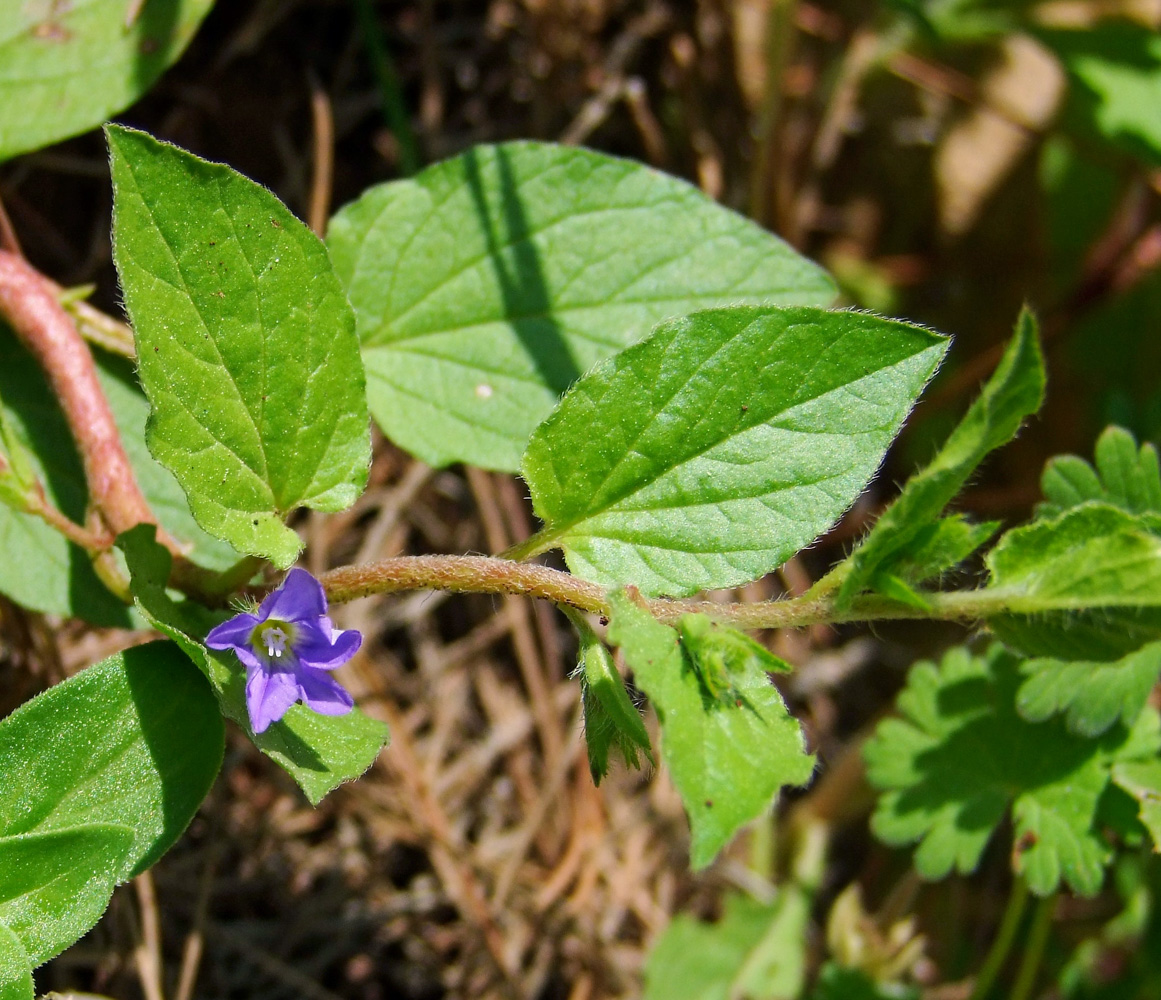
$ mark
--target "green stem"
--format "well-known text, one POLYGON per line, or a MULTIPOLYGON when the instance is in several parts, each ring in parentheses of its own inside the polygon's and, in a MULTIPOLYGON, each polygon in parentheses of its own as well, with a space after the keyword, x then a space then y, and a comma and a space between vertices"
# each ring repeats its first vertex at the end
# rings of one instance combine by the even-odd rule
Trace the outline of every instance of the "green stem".
POLYGON ((536 556, 555 547, 559 536, 559 532, 550 532, 545 528, 521 542, 515 544, 499 554, 498 558, 517 562, 521 562, 536 556))
POLYGON ((371 0, 354 0, 358 26, 379 88, 385 119, 399 146, 399 166, 403 175, 409 176, 420 170, 421 160, 393 61, 385 43, 371 0))
POLYGON ((1028 895, 1026 882, 1018 876, 1013 880, 1008 900, 998 931, 975 981, 969 1000, 983 1000, 989 992, 1007 957, 1013 943, 1023 915, 1028 895))
POLYGON ((1036 910, 1014 986, 1009 996, 1009 1000, 1026 1000, 1032 993, 1049 936, 1056 903, 1056 893, 1038 901, 1036 910))

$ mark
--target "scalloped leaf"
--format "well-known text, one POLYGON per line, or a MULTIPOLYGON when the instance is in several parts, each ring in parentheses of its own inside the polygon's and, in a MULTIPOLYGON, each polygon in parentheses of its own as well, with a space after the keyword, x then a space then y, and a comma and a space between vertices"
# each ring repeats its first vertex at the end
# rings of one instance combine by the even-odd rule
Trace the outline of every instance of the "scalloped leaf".
POLYGON ((939 666, 925 661, 913 667, 897 705, 902 717, 882 721, 864 751, 870 782, 883 792, 871 822, 876 836, 893 846, 919 842, 914 865, 923 878, 940 879, 954 870, 964 874, 975 870, 985 846, 1010 809, 1014 825, 1013 867, 1041 897, 1057 890, 1063 882, 1082 896, 1098 892, 1111 852, 1099 829, 1098 808, 1115 763, 1152 758, 1161 746, 1161 722, 1153 710, 1142 711, 1131 730, 1117 724, 1097 740, 1071 734, 1060 717, 1031 724, 1017 713, 1016 698, 1020 680, 1020 660, 997 643, 983 657, 974 657, 961 647, 948 652, 939 666))
POLYGON ((1064 712, 1069 730, 1081 736, 1096 737, 1118 721, 1130 727, 1145 705, 1161 671, 1161 642, 1151 644, 1114 662, 1064 661, 1048 658, 1026 660, 1021 669, 1025 677, 1018 694, 1017 703, 1021 716, 1033 722, 1039 722, 1059 712, 1064 712))
MULTIPOLYGON (((1051 517, 1089 501, 1098 501, 1110 504, 1132 514, 1161 514, 1161 464, 1156 447, 1148 442, 1139 446, 1129 431, 1112 424, 1100 435, 1095 448, 1095 467, 1077 456, 1067 455, 1054 457, 1046 465, 1040 482, 1046 500, 1036 509, 1039 517, 1051 517)), ((1161 529, 1161 519, 1155 526, 1161 529)))

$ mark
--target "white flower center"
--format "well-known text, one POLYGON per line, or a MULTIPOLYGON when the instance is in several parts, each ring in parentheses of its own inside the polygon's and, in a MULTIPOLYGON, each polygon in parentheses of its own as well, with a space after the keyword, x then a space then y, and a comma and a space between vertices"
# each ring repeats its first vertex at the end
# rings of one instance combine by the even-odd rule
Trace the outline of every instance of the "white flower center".
POLYGON ((274 620, 260 624, 253 632, 250 640, 252 648, 269 661, 278 661, 292 653, 296 631, 290 623, 274 620))

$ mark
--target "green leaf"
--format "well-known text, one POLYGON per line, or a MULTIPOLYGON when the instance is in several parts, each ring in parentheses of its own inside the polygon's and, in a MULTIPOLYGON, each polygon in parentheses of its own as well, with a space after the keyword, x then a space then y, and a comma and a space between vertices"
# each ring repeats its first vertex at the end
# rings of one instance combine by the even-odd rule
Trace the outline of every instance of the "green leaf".
POLYGON ((155 542, 153 526, 141 525, 118 537, 118 545, 125 554, 131 577, 131 587, 137 606, 153 626, 175 641, 209 681, 222 713, 235 722, 262 751, 272 758, 292 776, 315 806, 339 784, 358 777, 371 765, 389 738, 387 726, 355 709, 341 716, 323 716, 299 704, 261 734, 252 733, 245 702, 245 671, 233 655, 208 650, 199 639, 223 618, 191 602, 175 602, 165 590, 172 558, 166 549, 155 542))
POLYGON ((1038 37, 1049 45, 1062 60, 1073 88, 1064 119, 1087 133, 1094 133, 1154 166, 1161 165, 1161 36, 1154 28, 1134 23, 1107 20, 1082 30, 1037 32, 1038 37))
POLYGON ((540 551, 559 544, 573 573, 606 585, 632 583, 648 594, 684 595, 703 589, 735 586, 770 572, 828 528, 852 503, 876 471, 886 449, 945 350, 946 340, 924 329, 863 314, 804 308, 741 307, 700 313, 660 325, 649 338, 597 367, 578 381, 533 436, 523 463, 536 511, 547 525, 532 542, 540 551))
POLYGON ((19 938, 9 929, 0 924, 0 1000, 34 1000, 34 986, 31 974, 32 964, 24 950, 19 938))
POLYGON ((850 558, 851 567, 838 593, 838 604, 845 607, 857 593, 873 584, 877 573, 890 571, 917 541, 930 541, 921 537, 989 453, 1012 439, 1026 416, 1038 411, 1044 396, 1045 374, 1035 318, 1025 309, 1017 323, 1015 333, 997 369, 932 462, 908 481, 897 499, 888 508, 850 558))
MULTIPOLYGON (((21 568, 0 573, 0 591, 20 605, 41 612, 79 617, 94 624, 127 627, 130 623, 128 609, 103 586, 94 573, 87 555, 40 519, 0 504, 0 566, 21 568)), ((82 467, 63 415, 40 369, 5 325, 0 323, 0 406, 15 438, 26 451, 33 472, 44 486, 47 500, 79 524, 85 520, 88 497, 82 467)))
POLYGON ((0 3, 0 161, 96 127, 112 115, 133 103, 185 49, 214 0, 173 0, 145 3, 134 25, 126 27, 127 0, 76 0, 70 3, 0 3))
POLYGON ((810 915, 810 901, 806 894, 796 887, 783 888, 771 903, 762 903, 735 893, 725 897, 723 917, 713 925, 683 914, 676 916, 654 946, 646 964, 644 1000, 794 1000, 801 994, 806 972, 806 933, 810 915))
POLYGON ((16 934, 31 968, 42 964, 68 947, 96 924, 105 910, 134 845, 133 830, 113 824, 88 824, 74 828, 0 838, 0 926, 16 934))
POLYGON ((941 518, 932 524, 924 525, 897 558, 891 561, 892 568, 901 578, 918 585, 951 569, 967 558, 990 539, 1000 527, 1000 521, 991 521, 974 524, 957 514, 941 518))
POLYGON ((609 768, 609 751, 615 745, 628 767, 639 768, 639 751, 653 764, 650 741, 639 711, 632 701, 607 649, 591 630, 581 631, 580 661, 578 666, 582 674, 582 692, 585 735, 591 773, 595 784, 599 785, 609 768))
POLYGON ((1009 610, 988 620, 993 631, 1009 644, 1030 655, 1049 656, 1069 660, 1115 660, 1161 637, 1161 537, 1151 532, 1148 522, 1106 504, 1088 502, 1055 517, 1007 532, 986 559, 991 573, 990 593, 1009 610))
POLYGON ((140 489, 164 528, 185 547, 187 558, 212 569, 225 570, 239 559, 239 553, 226 542, 205 532, 192 515, 184 492, 175 477, 151 455, 146 444, 146 430, 149 413, 149 405, 137 382, 128 360, 97 351, 96 356, 98 377, 115 419, 125 451, 133 467, 140 489))
POLYGON ((118 883, 145 870, 169 848, 189 823, 219 771, 225 741, 221 719, 206 682, 172 643, 159 642, 133 647, 84 670, 21 706, 0 723, 0 836, 48 832, 92 823, 121 825, 130 829, 134 839, 124 863, 115 873, 118 883))
POLYGON ((1155 758, 1147 761, 1120 763, 1113 767, 1113 776, 1115 783, 1137 801, 1139 808, 1139 819, 1146 828, 1153 841, 1155 851, 1161 851, 1161 761, 1155 758))
POLYGON ((691 821, 691 864, 696 870, 708 865, 742 825, 765 812, 779 789, 786 785, 803 786, 811 777, 815 759, 805 752, 801 730, 765 671, 751 659, 731 678, 741 704, 724 704, 707 696, 696 670, 684 654, 678 634, 635 605, 622 591, 610 594, 612 613, 608 639, 620 647, 638 685, 652 701, 662 726, 662 754, 691 821))
POLYGON ((1039 722, 1059 712, 1065 712, 1069 730, 1081 736, 1096 737, 1118 721, 1130 727, 1145 705, 1161 671, 1161 643, 1152 643, 1114 662, 1063 661, 1047 658, 1030 659, 1021 666, 1026 678, 1019 689, 1017 704, 1020 714, 1030 721, 1039 722))
POLYGON ((1077 456, 1068 455, 1055 457, 1047 463, 1040 483, 1046 500, 1036 510, 1039 517, 1052 517, 1088 501, 1102 501, 1133 514, 1161 514, 1161 465, 1156 447, 1150 443, 1142 444, 1139 449, 1133 435, 1122 427, 1109 426, 1098 439, 1095 451, 1096 468, 1077 456))
POLYGON ((913 667, 897 706, 903 718, 883 721, 864 749, 871 784, 883 791, 871 822, 876 836, 894 846, 920 841, 915 857, 916 870, 926 879, 940 879, 953 870, 965 873, 975 870, 985 846, 1010 808, 1014 827, 1013 866, 1037 895, 1054 893, 1062 881, 1083 896, 1098 892, 1111 851, 1099 833, 1098 806, 1115 763, 1152 757, 1161 743, 1161 725, 1152 709, 1141 713, 1131 731, 1118 724, 1096 740, 1071 734, 1059 717, 1043 723, 1029 723, 1015 710, 1021 670, 1019 660, 996 643, 984 657, 974 657, 962 648, 950 650, 939 667, 926 661, 913 667))
POLYGON ((644 337, 656 322, 709 307, 736 304, 829 305, 836 290, 824 272, 758 226, 713 202, 688 184, 632 162, 576 148, 528 142, 478 147, 405 180, 374 187, 332 219, 327 242, 357 315, 373 416, 391 439, 433 466, 459 462, 516 472, 531 432, 551 411, 563 391, 591 366, 644 337))
POLYGON ((150 451, 176 476, 200 525, 244 553, 268 557, 282 568, 292 564, 303 544, 282 520, 299 505, 332 512, 349 506, 365 486, 370 455, 364 379, 352 314, 321 242, 267 190, 224 166, 209 163, 140 132, 108 126, 115 197, 115 258, 137 341, 138 373, 152 408, 147 435, 150 451))
POLYGON ((789 672, 792 668, 753 639, 736 629, 714 622, 704 613, 683 614, 678 622, 678 630, 686 656, 696 672, 705 691, 711 698, 727 705, 735 704, 740 696, 733 684, 733 678, 757 670, 768 672, 789 672))

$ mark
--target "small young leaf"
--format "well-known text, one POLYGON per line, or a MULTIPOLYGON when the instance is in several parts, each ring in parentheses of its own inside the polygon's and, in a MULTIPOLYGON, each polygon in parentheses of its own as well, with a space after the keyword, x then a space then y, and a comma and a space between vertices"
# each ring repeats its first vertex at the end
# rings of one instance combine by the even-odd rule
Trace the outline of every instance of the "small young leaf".
POLYGON ((581 634, 580 662, 585 734, 591 773, 595 784, 599 784, 609 770, 609 749, 615 745, 628 767, 639 768, 638 752, 643 752, 648 762, 653 763, 650 741, 639 711, 630 698, 608 650, 591 631, 581 634))
POLYGON ((732 679, 741 704, 726 705, 707 697, 696 671, 684 655, 678 634, 635 605, 622 591, 609 595, 613 613, 608 639, 620 647, 637 683, 653 703, 662 727, 662 753, 690 819, 692 835, 691 864, 696 870, 708 865, 742 825, 763 813, 783 785, 805 785, 813 772, 814 758, 805 752, 801 730, 766 673, 751 660, 732 679))
POLYGON ((185 49, 214 0, 170 0, 145 4, 135 22, 126 28, 127 0, 92 0, 81 3, 0 3, 0 161, 26 151, 46 146, 97 126, 136 100, 185 49))
POLYGON ((535 431, 523 463, 536 511, 547 524, 535 541, 542 549, 559 544, 575 574, 608 585, 632 583, 648 594, 685 595, 704 589, 735 586, 766 574, 813 540, 848 508, 874 473, 894 435, 943 354, 947 341, 924 329, 863 314, 804 308, 743 307, 704 312, 659 326, 650 337, 587 373, 565 396, 555 412, 535 431))
POLYGON ((175 474, 201 527, 246 553, 267 557, 283 568, 293 563, 302 542, 282 521, 297 506, 335 512, 350 505, 365 485, 370 455, 364 378, 352 313, 322 243, 269 192, 227 167, 207 162, 140 132, 108 126, 115 197, 115 258, 137 342, 139 376, 152 408, 146 439, 154 456, 175 474))
POLYGON ((734 676, 743 676, 755 669, 767 672, 789 672, 792 668, 753 639, 736 629, 721 625, 702 613, 684 614, 678 621, 678 629, 685 653, 709 696, 726 705, 734 705, 740 697, 733 684, 734 676))
POLYGON ((223 619, 190 602, 176 603, 165 590, 171 563, 171 554, 154 540, 154 528, 142 524, 118 537, 118 546, 125 554, 131 577, 131 588, 137 607, 153 626, 173 639, 209 681, 222 713, 236 723, 262 751, 272 758, 290 774, 315 806, 339 784, 358 777, 371 765, 389 738, 388 727, 355 708, 342 716, 322 716, 300 704, 293 706, 284 717, 259 735, 251 731, 245 698, 245 672, 232 653, 219 653, 207 649, 199 639, 223 619))
POLYGON ((792 886, 782 889, 769 905, 735 893, 726 896, 722 918, 712 925, 683 914, 676 916, 653 948, 646 965, 644 1000, 731 1000, 742 997, 769 1000, 794 1000, 801 995, 806 973, 806 933, 810 915, 810 900, 802 890, 792 886))
POLYGON ((160 642, 132 647, 78 673, 27 702, 0 723, 0 836, 47 832, 95 823, 128 827, 133 837, 130 852, 114 873, 117 883, 145 870, 167 850, 187 826, 219 771, 225 738, 220 715, 205 681, 172 643, 160 642))
POLYGON ((134 844, 133 830, 113 824, 90 824, 51 832, 0 837, 0 927, 15 933, 32 968, 42 964, 68 947, 97 923, 107 906, 134 844))
POLYGON ((1142 444, 1139 449, 1131 433, 1117 426, 1109 426, 1098 439, 1095 451, 1095 469, 1081 458, 1069 455, 1055 457, 1046 464, 1040 484, 1047 500, 1037 508, 1037 515, 1043 518, 1052 517, 1088 501, 1103 501, 1133 514, 1161 514, 1161 465, 1156 447, 1150 443, 1142 444))
POLYGON ((588 368, 645 336, 656 322, 703 308, 736 304, 830 305, 836 292, 826 274, 760 227, 715 203, 689 184, 637 164, 579 148, 527 142, 475 148, 408 179, 374 187, 332 219, 327 243, 356 313, 368 373, 371 410, 388 437, 433 466, 459 462, 516 472, 532 430, 551 412, 561 393, 588 368))
POLYGON ((1012 439, 1026 416, 1038 411, 1044 395, 1045 374, 1035 318, 1025 309, 1017 323, 1015 333, 997 369, 932 462, 908 481, 900 495, 878 520, 867 537, 851 556, 851 568, 838 592, 839 605, 848 604, 857 593, 872 584, 880 571, 889 571, 939 515, 989 453, 1012 439))
POLYGON ((1001 526, 999 521, 991 521, 974 524, 959 515, 949 515, 923 527, 914 537, 903 552, 890 561, 892 570, 900 577, 912 584, 918 585, 956 566, 989 540, 1001 526))
POLYGON ((1038 722, 1064 710, 1069 731, 1085 737, 1098 736, 1119 720, 1124 726, 1131 726, 1146 703, 1161 671, 1161 642, 1151 644, 1114 662, 1065 661, 1043 658, 1027 660, 1021 669, 1026 678, 1020 688, 1016 704, 1021 714, 1028 721, 1038 722))
POLYGON ((1161 727, 1155 711, 1142 711, 1131 730, 1118 725, 1098 739, 1077 738, 1058 717, 1042 724, 1024 721, 1015 708, 1020 679, 1019 660, 997 644, 983 657, 972 657, 964 648, 950 650, 939 667, 927 662, 914 666, 898 704, 903 718, 883 721, 865 748, 869 781, 883 792, 872 820, 872 829, 885 843, 901 845, 919 841, 914 864, 922 877, 938 880, 954 870, 964 873, 974 870, 986 844, 1010 807, 1014 825, 1014 868, 1039 896, 1056 891, 1062 880, 1081 895, 1092 895, 1100 888, 1104 866, 1112 855, 1096 824, 1099 801, 1109 783, 1111 767, 1119 761, 1149 759, 1161 745, 1161 727))
POLYGON ((1139 807, 1139 819, 1148 831, 1153 842, 1155 851, 1161 851, 1161 760, 1155 758, 1147 761, 1120 763, 1113 767, 1113 778, 1116 784, 1136 800, 1139 807))
POLYGON ((992 577, 989 589, 1009 610, 988 620, 998 637, 1029 655, 1055 657, 1067 660, 1115 660, 1161 637, 1161 539, 1146 521, 1107 504, 1088 502, 1054 517, 1006 532, 986 559, 992 577))
POLYGON ((31 973, 32 963, 24 950, 19 938, 9 929, 0 924, 0 1000, 34 1000, 34 986, 31 973))

